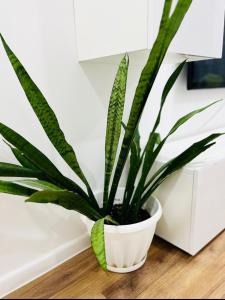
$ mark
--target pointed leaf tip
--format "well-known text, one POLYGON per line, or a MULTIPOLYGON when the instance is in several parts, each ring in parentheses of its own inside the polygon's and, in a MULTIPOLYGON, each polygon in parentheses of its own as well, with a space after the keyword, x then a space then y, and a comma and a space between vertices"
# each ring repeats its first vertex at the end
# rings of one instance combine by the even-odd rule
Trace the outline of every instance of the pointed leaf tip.
POLYGON ((91 241, 93 250, 98 261, 100 265, 104 271, 107 271, 107 266, 105 248, 104 227, 104 224, 105 218, 98 220, 94 225, 92 229, 91 236, 91 241))

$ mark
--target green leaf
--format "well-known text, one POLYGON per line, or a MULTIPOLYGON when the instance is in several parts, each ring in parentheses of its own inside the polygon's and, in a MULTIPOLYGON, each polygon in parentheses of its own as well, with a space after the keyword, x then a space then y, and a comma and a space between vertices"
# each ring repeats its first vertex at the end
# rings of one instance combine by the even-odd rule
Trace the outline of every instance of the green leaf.
POLYGON ((161 53, 162 59, 163 59, 167 51, 170 44, 177 32, 183 20, 193 1, 194 0, 178 0, 178 2, 174 11, 172 15, 169 20, 166 34, 165 35, 164 48, 163 48, 161 53))
POLYGON ((216 143, 209 143, 211 142, 222 135, 224 134, 222 133, 217 133, 211 135, 204 139, 196 143, 195 143, 175 158, 166 163, 161 169, 162 174, 158 176, 158 179, 155 175, 153 180, 151 180, 151 185, 144 195, 141 201, 141 205, 138 207, 142 207, 152 194, 166 179, 169 176, 182 168, 209 148, 213 146, 216 143))
POLYGON ((195 143, 191 146, 185 151, 173 160, 168 166, 165 172, 164 171, 164 175, 167 175, 172 173, 181 168, 188 163, 198 156, 202 151, 206 150, 205 147, 211 146, 216 143, 208 144, 212 141, 224 134, 222 133, 215 133, 217 134, 213 134, 204 139, 199 142, 195 143))
POLYGON ((180 64, 175 70, 170 77, 165 86, 162 94, 160 107, 158 115, 155 122, 154 127, 152 131, 155 132, 160 122, 161 118, 162 111, 168 95, 176 82, 184 67, 186 63, 186 60, 180 64))
POLYGON ((204 111, 214 105, 224 100, 219 100, 217 101, 216 101, 204 107, 193 111, 184 116, 178 120, 172 128, 167 136, 168 137, 174 133, 179 127, 185 123, 190 119, 195 116, 195 115, 200 113, 204 111))
POLYGON ((28 200, 27 198, 26 202, 30 202, 44 204, 50 203, 53 204, 60 206, 68 210, 73 210, 78 212, 82 214, 95 221, 102 218, 102 216, 98 211, 91 207, 89 203, 86 200, 86 199, 77 194, 71 192, 65 191, 40 191, 33 194, 28 200))
MULTIPOLYGON (((135 134, 134 138, 132 142, 131 149, 129 169, 127 179, 124 195, 123 204, 123 212, 122 214, 125 218, 126 213, 128 209, 129 203, 133 193, 135 185, 135 181, 141 165, 143 159, 143 155, 141 156, 140 136, 139 129, 138 127, 135 132, 135 134)), ((126 126, 123 122, 122 124, 125 131, 126 130, 126 126)))
POLYGON ((34 165, 34 164, 30 162, 30 160, 26 158, 27 157, 16 148, 12 147, 11 146, 11 150, 13 153, 18 162, 23 166, 30 169, 37 170, 39 169, 34 165))
POLYGON ((51 141, 60 154, 65 160, 72 168, 81 179, 83 179, 83 175, 80 169, 74 152, 71 146, 66 142, 65 137, 61 129, 60 129, 58 121, 53 111, 48 104, 42 93, 33 81, 19 60, 13 52, 9 47, 4 39, 1 34, 2 42, 9 59, 15 72, 26 95, 31 105, 41 124, 47 135, 51 141))
POLYGON ((53 184, 46 181, 40 180, 31 180, 27 179, 29 180, 17 180, 16 183, 20 185, 30 186, 31 187, 37 188, 42 190, 53 191, 62 191, 63 189, 53 184))
POLYGON ((132 200, 131 207, 131 208, 133 212, 132 216, 134 219, 134 221, 138 221, 137 220, 139 208, 139 204, 141 200, 141 197, 149 171, 151 167, 153 154, 156 143, 158 139, 158 134, 156 133, 151 133, 145 150, 145 154, 142 171, 139 181, 132 200))
MULTIPOLYGON (((195 110, 179 119, 172 128, 168 134, 162 141, 158 146, 154 152, 153 148, 156 143, 156 139, 154 139, 154 135, 150 134, 150 136, 147 147, 148 149, 148 145, 150 145, 150 149, 146 150, 145 160, 144 160, 142 173, 139 182, 132 200, 130 211, 132 211, 132 217, 137 218, 137 215, 140 208, 141 196, 144 191, 146 187, 145 183, 149 173, 158 155, 165 143, 169 137, 171 135, 181 126, 188 121, 193 117, 198 114, 221 101, 221 100, 212 103, 202 108, 195 110)), ((148 181, 147 185, 148 187, 150 183, 148 181)), ((150 181, 151 183, 151 178, 150 181)))
POLYGON ((33 164, 31 162, 27 157, 25 157, 24 153, 23 153, 16 148, 11 145, 6 141, 4 139, 5 144, 10 148, 13 154, 17 160, 23 167, 34 170, 38 170, 38 168, 33 164))
POLYGON ((133 194, 135 187, 135 183, 143 161, 148 161, 148 157, 151 156, 152 151, 155 149, 155 145, 157 145, 161 142, 161 138, 159 133, 150 133, 150 136, 147 144, 143 152, 142 156, 139 154, 141 154, 140 143, 140 136, 139 131, 135 136, 138 142, 137 145, 139 146, 135 146, 135 144, 133 141, 131 148, 131 153, 130 164, 127 181, 124 195, 123 204, 123 213, 122 213, 124 220, 125 221, 129 212, 129 207, 131 200, 132 196, 134 199, 139 198, 139 191, 143 190, 140 187, 143 185, 142 180, 144 179, 144 175, 142 175, 139 181, 139 185, 139 189, 137 189, 135 194, 134 197, 133 194))
POLYGON ((104 224, 105 218, 98 220, 94 225, 92 229, 91 236, 91 241, 93 250, 98 261, 100 265, 104 271, 107 271, 107 266, 105 248, 104 229, 104 224))
POLYGON ((143 70, 138 84, 133 102, 124 138, 122 144, 120 153, 114 176, 110 193, 109 200, 108 212, 110 212, 112 208, 118 186, 130 149, 134 135, 136 129, 138 125, 146 103, 162 62, 171 43, 177 31, 178 30, 189 7, 192 2, 191 0, 179 0, 173 15, 169 18, 172 1, 166 1, 164 7, 162 19, 158 36, 154 44, 152 49, 148 60, 146 65, 143 70), (174 19, 176 16, 176 20, 174 19))
POLYGON ((125 191, 125 195, 124 193, 125 198, 123 202, 125 207, 131 197, 133 193, 135 181, 141 165, 143 158, 140 154, 141 154, 140 148, 138 148, 138 145, 134 142, 133 144, 132 142, 131 150, 130 161, 129 170, 127 178, 126 186, 125 191))
MULTIPOLYGON (((160 107, 158 115, 152 131, 149 137, 149 139, 145 151, 144 149, 145 157, 145 162, 144 160, 142 175, 140 179, 135 193, 132 201, 132 205, 137 205, 136 207, 138 208, 138 202, 141 198, 141 196, 145 183, 145 181, 147 177, 152 166, 153 160, 151 159, 155 156, 153 156, 153 151, 155 150, 155 146, 160 144, 162 141, 160 135, 161 134, 156 133, 156 129, 157 129, 161 119, 161 116, 164 105, 168 95, 174 85, 182 70, 186 62, 186 60, 180 64, 175 70, 170 77, 165 86, 162 94, 160 107), (151 151, 149 150, 149 146, 151 146, 151 151)), ((136 179, 137 173, 133 175, 134 179, 136 179)), ((128 211, 128 208, 126 204, 126 211, 128 211)), ((138 211, 135 212, 134 215, 138 213, 138 211)), ((133 190, 134 188, 134 183, 133 185, 133 190)), ((133 194, 129 195, 131 197, 132 195, 133 194)))
POLYGON ((22 153, 35 165, 43 172, 50 181, 63 187, 69 190, 80 193, 83 197, 85 195, 84 191, 76 184, 61 174, 60 172, 48 158, 40 151, 30 143, 24 138, 13 130, 0 122, 0 133, 9 143, 15 147, 22 153))
POLYGON ((127 82, 128 71, 129 63, 129 59, 127 55, 125 55, 120 63, 119 67, 114 83, 110 100, 108 111, 107 125, 105 145, 105 171, 104 194, 104 209, 106 208, 108 199, 108 193, 111 176, 114 164, 116 157, 118 146, 121 133, 121 126, 124 108, 125 99, 127 82))
POLYGON ((135 132, 134 138, 131 146, 131 155, 133 151, 133 153, 136 157, 140 157, 141 153, 141 149, 140 142, 141 139, 140 134, 138 126, 135 132))
POLYGON ((44 154, 31 144, 24 138, 13 130, 1 123, 0 124, 0 134, 11 144, 15 147, 17 148, 23 153, 30 159, 32 163, 37 164, 42 171, 46 173, 49 177, 57 181, 57 180, 61 181, 62 179, 62 175, 52 163, 44 154))
POLYGON ((89 185, 78 163, 75 152, 71 146, 66 140, 63 132, 60 127, 57 119, 53 111, 47 102, 40 90, 33 81, 19 60, 13 52, 9 47, 4 39, 1 34, 2 42, 9 59, 15 72, 26 95, 32 107, 42 126, 48 137, 58 152, 61 156, 77 175, 85 184, 87 186, 90 196, 97 208, 98 205, 93 194, 89 185))
POLYGON ((216 101, 202 108, 195 110, 180 118, 175 124, 164 139, 161 142, 156 149, 151 157, 150 161, 147 163, 149 163, 148 168, 149 166, 149 173, 158 155, 169 137, 175 132, 183 125, 193 117, 198 114, 206 110, 217 103, 223 101, 221 100, 218 101, 216 101))
MULTIPOLYGON (((161 142, 161 138, 160 134, 155 132, 154 135, 152 132, 150 135, 154 139, 151 141, 149 140, 144 150, 142 155, 140 155, 140 145, 139 143, 139 147, 135 146, 132 142, 131 151, 130 164, 129 169, 126 186, 124 195, 123 204, 123 211, 122 215, 124 216, 124 222, 129 212, 129 207, 134 191, 135 187, 135 183, 140 170, 142 164, 146 154, 147 151, 149 157, 150 155, 149 147, 152 142, 152 149, 155 149, 155 145, 159 145, 161 142)), ((137 194, 134 196, 134 200, 136 198, 137 194)))
MULTIPOLYGON (((131 149, 131 155, 133 154, 135 156, 139 156, 140 158, 141 151, 141 147, 140 142, 141 138, 139 130, 138 126, 135 132, 134 138, 132 142, 131 149)), ((126 126, 122 121, 122 126, 124 130, 126 130, 126 126)))
POLYGON ((156 132, 155 134, 156 136, 156 145, 159 145, 161 142, 162 141, 161 136, 160 134, 156 132))
MULTIPOLYGON (((164 139, 163 139, 154 152, 149 163, 149 173, 157 157, 167 140, 179 127, 183 125, 193 117, 198 114, 206 110, 212 106, 222 101, 223 100, 218 100, 220 101, 216 101, 202 108, 195 110, 180 118, 175 124, 164 139)), ((147 186, 148 188, 152 180, 151 178, 145 186, 144 190, 146 190, 147 186)))
POLYGON ((29 196, 36 192, 37 191, 26 187, 23 187, 14 183, 6 181, 2 181, 1 179, 0 184, 0 193, 4 193, 9 194, 21 196, 29 196))
POLYGON ((42 173, 36 170, 33 170, 26 168, 13 164, 6 163, 0 162, 0 176, 3 177, 21 177, 34 178, 38 178, 42 177, 42 173))
POLYGON ((170 161, 168 161, 168 162, 162 165, 152 176, 145 186, 143 190, 143 194, 147 189, 158 177, 168 166, 170 163, 170 161))
POLYGON ((168 95, 176 82, 182 71, 185 65, 187 60, 186 60, 179 64, 178 66, 172 74, 166 84, 163 91, 161 101, 161 105, 164 105, 168 95))

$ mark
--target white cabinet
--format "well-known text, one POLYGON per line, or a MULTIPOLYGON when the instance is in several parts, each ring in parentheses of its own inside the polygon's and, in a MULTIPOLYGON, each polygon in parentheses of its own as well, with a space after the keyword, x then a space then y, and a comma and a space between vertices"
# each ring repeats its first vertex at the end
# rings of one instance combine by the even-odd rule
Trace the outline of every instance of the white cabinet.
POLYGON ((147 48, 148 12, 148 0, 75 0, 75 15, 79 60, 86 60, 134 51, 145 49, 147 48))
POLYGON ((179 53, 185 53, 191 55, 211 57, 219 58, 222 56, 223 42, 224 22, 225 0, 194 0, 192 5, 185 18, 182 25, 173 42, 171 46, 170 50, 179 53))
MULTIPOLYGON (((178 53, 192 56, 205 57, 220 58, 222 54, 224 23, 225 0, 193 0, 189 10, 178 32, 173 41, 169 50, 170 53, 178 53)), ((150 0, 149 5, 149 22, 150 35, 148 47, 151 48, 156 37, 164 4, 164 0, 150 0)), ((173 4, 174 6, 179 0, 174 0, 173 4)))
MULTIPOLYGON (((225 156, 224 152, 225 138, 221 137, 217 142, 217 144, 202 154, 191 163, 165 181, 157 191, 157 197, 161 202, 163 210, 163 216, 160 221, 156 233, 157 235, 190 254, 195 255, 221 232, 225 229, 225 187, 224 183, 225 173, 225 156)), ((168 143, 162 151, 158 160, 158 167, 181 152, 189 146, 212 133, 212 131, 198 136, 193 137, 168 143)), ((225 128, 222 128, 216 132, 223 132, 225 128)))
MULTIPOLYGON (((132 52, 151 49, 158 32, 159 24, 165 0, 74 0, 75 6, 75 22, 77 38, 77 44, 80 61, 87 60, 115 55, 127 52, 132 52)), ((219 58, 222 54, 223 35, 224 23, 225 0, 194 0, 180 28, 171 45, 168 57, 172 57, 177 56, 178 60, 188 57, 198 59, 206 57, 219 58)), ((174 0, 174 8, 178 0, 174 0)))

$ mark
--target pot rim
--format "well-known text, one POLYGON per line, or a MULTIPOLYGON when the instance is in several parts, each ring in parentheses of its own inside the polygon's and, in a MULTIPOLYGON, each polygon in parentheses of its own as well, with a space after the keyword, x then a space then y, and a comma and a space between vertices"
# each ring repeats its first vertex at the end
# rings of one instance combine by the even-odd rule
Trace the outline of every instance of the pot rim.
MULTIPOLYGON (((150 199, 154 199, 154 204, 158 205, 157 206, 156 210, 153 216, 144 221, 133 224, 127 225, 104 225, 105 232, 110 233, 124 233, 135 232, 143 230, 149 227, 157 224, 162 215, 162 209, 161 205, 159 201, 156 197, 152 196, 149 200, 150 202, 150 199)), ((94 225, 95 222, 91 220, 85 216, 82 216, 82 219, 89 223, 90 225, 94 225)))

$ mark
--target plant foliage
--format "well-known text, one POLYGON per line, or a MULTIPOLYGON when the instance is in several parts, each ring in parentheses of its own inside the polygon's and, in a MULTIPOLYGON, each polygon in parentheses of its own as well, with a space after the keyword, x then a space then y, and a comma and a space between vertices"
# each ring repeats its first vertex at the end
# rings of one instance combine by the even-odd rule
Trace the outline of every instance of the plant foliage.
POLYGON ((179 0, 173 12, 171 14, 172 0, 165 0, 165 4, 158 34, 147 61, 140 76, 126 126, 123 122, 129 64, 129 59, 127 53, 122 59, 116 75, 109 104, 105 144, 105 169, 103 207, 99 206, 87 178, 79 165, 76 153, 66 139, 55 114, 42 93, 1 35, 2 42, 10 62, 31 106, 50 141, 63 159, 85 185, 84 189, 61 173, 48 157, 18 133, 4 124, 0 123, 0 133, 11 150, 20 165, 0 163, 0 177, 9 177, 10 181, 0 181, 0 192, 19 195, 28 197, 26 202, 58 205, 68 210, 74 210, 86 216, 95 222, 92 232, 92 246, 98 260, 103 269, 107 269, 105 253, 104 232, 105 224, 123 225, 138 222, 139 213, 145 203, 155 191, 170 175, 179 170, 203 152, 215 144, 214 140, 222 134, 213 134, 192 145, 182 153, 166 163, 152 175, 152 168, 159 154, 169 137, 193 117, 217 103, 217 101, 188 114, 179 119, 163 139, 157 131, 162 117, 163 109, 169 94, 185 65, 186 61, 182 62, 171 75, 162 93, 159 111, 145 147, 141 150, 140 142, 139 123, 152 88, 168 49, 186 14, 193 0, 179 0), (120 219, 114 214, 115 198, 124 169, 126 163, 129 157, 129 169, 121 206, 120 219))

